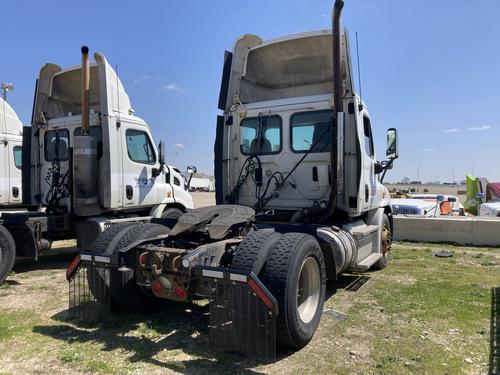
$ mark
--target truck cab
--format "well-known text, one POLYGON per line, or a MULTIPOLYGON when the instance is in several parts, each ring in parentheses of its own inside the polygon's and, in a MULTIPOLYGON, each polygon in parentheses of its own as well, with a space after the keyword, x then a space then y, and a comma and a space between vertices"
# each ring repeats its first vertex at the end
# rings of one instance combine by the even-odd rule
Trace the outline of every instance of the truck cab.
MULTIPOLYGON (((165 163, 148 126, 144 120, 135 115, 129 97, 116 73, 101 53, 95 53, 95 63, 90 65, 89 117, 90 133, 97 141, 97 174, 89 177, 97 180, 98 215, 113 212, 151 212, 158 216, 168 204, 176 204, 184 209, 193 208, 192 198, 183 189, 170 181, 169 168, 165 163)), ((81 66, 62 68, 54 64, 47 64, 42 67, 39 76, 34 107, 33 122, 29 132, 29 151, 31 166, 31 172, 26 182, 29 186, 27 199, 32 206, 45 206, 50 210, 56 210, 66 213, 72 213, 75 200, 71 193, 72 155, 75 138, 82 135, 81 91, 81 66)))
POLYGON ((14 110, 4 99, 0 98, 0 161, 1 165, 0 180, 0 209, 22 205, 22 187, 21 181, 22 159, 22 124, 14 110))

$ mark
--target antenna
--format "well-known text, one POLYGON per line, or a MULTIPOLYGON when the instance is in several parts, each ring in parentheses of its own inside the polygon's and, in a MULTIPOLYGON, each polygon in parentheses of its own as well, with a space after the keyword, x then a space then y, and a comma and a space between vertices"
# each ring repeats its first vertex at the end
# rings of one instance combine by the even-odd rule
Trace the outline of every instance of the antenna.
POLYGON ((361 102, 358 108, 360 111, 364 108, 363 104, 362 95, 361 73, 360 64, 359 45, 358 38, 358 34, 357 32, 355 33, 356 39, 356 49, 357 57, 358 77, 359 86, 360 98, 360 102, 361 102))
POLYGON ((118 67, 119 66, 115 65, 116 87, 117 101, 118 108, 117 115, 118 122, 117 120, 117 127, 119 127, 121 126, 120 113, 120 107, 119 90, 119 86, 118 71, 118 67))

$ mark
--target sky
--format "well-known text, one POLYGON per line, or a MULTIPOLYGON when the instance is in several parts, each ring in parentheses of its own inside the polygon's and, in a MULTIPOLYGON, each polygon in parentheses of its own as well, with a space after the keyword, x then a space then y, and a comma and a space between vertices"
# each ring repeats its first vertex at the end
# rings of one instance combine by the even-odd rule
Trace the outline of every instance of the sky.
MULTIPOLYGON (((53 1, 3 0, 1 11, 0 82, 13 82, 16 89, 8 94, 8 99, 25 125, 30 122, 35 81, 42 65, 49 61, 64 67, 81 63, 80 46, 86 44, 92 52, 101 51, 118 71, 136 114, 149 124, 157 141, 165 140, 167 161, 183 170, 188 165, 196 165, 199 171, 213 174, 213 147, 219 92, 224 50, 231 50, 235 40, 242 34, 252 33, 266 39, 298 32, 330 28, 332 0, 175 1, 171 0, 53 1)), ((386 181, 398 181, 405 177, 427 181, 463 180, 470 171, 491 181, 500 181, 500 117, 497 111, 500 106, 500 0, 467 0, 345 0, 343 25, 348 27, 351 37, 351 47, 355 47, 354 36, 358 32, 362 83, 362 95, 371 115, 378 159, 385 156, 386 128, 398 127, 400 157, 386 177, 386 181)))

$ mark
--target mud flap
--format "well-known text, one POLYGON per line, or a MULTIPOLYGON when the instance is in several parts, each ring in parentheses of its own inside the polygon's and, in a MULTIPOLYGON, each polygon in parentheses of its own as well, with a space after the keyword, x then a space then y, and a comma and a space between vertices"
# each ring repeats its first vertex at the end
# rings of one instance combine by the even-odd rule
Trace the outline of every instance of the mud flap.
POLYGON ((225 268, 203 267, 197 271, 202 278, 211 280, 213 288, 209 302, 210 321, 209 325, 210 345, 215 349, 222 352, 236 352, 263 363, 272 363, 276 361, 276 317, 278 313, 278 306, 276 300, 254 273, 246 274, 225 268))
POLYGON ((110 317, 111 307, 112 302, 111 291, 117 280, 114 280, 116 272, 111 272, 113 265, 110 258, 106 257, 95 257, 90 255, 80 254, 73 261, 67 270, 66 277, 69 284, 69 303, 68 316, 73 319, 92 320, 102 320, 110 317))

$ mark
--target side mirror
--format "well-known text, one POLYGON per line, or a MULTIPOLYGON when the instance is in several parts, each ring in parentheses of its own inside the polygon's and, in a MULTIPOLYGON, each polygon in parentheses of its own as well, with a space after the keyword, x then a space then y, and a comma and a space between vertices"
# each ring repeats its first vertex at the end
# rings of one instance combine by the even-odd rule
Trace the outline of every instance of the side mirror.
POLYGON ((197 171, 197 170, 196 166, 188 166, 187 169, 187 173, 189 174, 189 178, 187 182, 187 189, 189 192, 191 180, 193 176, 197 171))
POLYGON ((158 146, 159 154, 159 161, 160 165, 165 165, 165 149, 164 142, 162 141, 160 141, 158 146))
POLYGON ((389 160, 393 160, 398 158, 398 138, 397 129, 393 128, 389 128, 387 132, 387 145, 386 156, 389 160))

